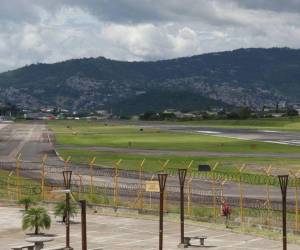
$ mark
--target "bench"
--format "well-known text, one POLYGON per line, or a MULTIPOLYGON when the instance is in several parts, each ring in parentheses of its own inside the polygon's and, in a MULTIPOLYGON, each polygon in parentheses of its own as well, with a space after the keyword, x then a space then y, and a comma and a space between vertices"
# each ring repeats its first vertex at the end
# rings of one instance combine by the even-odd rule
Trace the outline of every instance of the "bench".
POLYGON ((25 243, 25 245, 20 245, 11 247, 12 250, 22 250, 23 249, 34 250, 34 244, 31 244, 25 243))
POLYGON ((207 236, 194 236, 192 237, 184 237, 184 244, 188 246, 192 246, 191 245, 190 241, 193 240, 197 239, 200 240, 200 246, 204 246, 204 240, 207 239, 207 236))

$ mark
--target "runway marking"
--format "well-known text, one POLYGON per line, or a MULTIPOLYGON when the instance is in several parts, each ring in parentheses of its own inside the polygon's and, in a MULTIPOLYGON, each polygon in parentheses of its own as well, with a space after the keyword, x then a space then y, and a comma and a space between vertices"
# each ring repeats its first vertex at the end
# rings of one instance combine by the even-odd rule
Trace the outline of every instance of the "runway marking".
POLYGON ((28 141, 30 141, 31 136, 32 137, 34 129, 36 128, 36 125, 34 125, 29 131, 24 139, 24 140, 21 141, 16 148, 12 151, 11 152, 9 155, 9 157, 14 158, 18 155, 28 141))
POLYGON ((299 146, 300 146, 300 140, 290 140, 286 141, 288 140, 282 141, 276 141, 266 140, 266 141, 264 140, 263 142, 278 144, 284 145, 299 146))
POLYGON ((198 130, 200 131, 196 131, 200 133, 211 134, 221 134, 221 132, 215 131, 202 131, 198 130))

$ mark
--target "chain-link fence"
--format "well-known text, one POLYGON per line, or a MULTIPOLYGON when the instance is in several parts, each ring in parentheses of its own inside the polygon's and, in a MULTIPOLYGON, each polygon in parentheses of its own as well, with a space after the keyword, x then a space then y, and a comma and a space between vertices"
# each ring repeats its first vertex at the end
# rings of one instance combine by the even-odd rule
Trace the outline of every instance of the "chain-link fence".
MULTIPOLYGON (((159 192, 148 187, 149 182, 156 184, 157 178, 157 173, 144 173, 142 162, 138 171, 130 171, 122 169, 121 161, 117 161, 114 168, 94 165, 95 159, 86 164, 71 164, 70 159, 63 162, 52 163, 46 161, 46 157, 39 162, 16 160, 16 162, 0 162, 0 195, 2 199, 17 200, 27 196, 31 196, 38 200, 53 201, 64 200, 64 195, 57 190, 64 190, 62 171, 67 170, 72 170, 72 196, 76 199, 85 199, 89 202, 106 206, 112 206, 116 209, 120 207, 126 207, 138 210, 145 213, 157 213, 159 204, 159 192)), ((257 226, 275 229, 281 227, 281 199, 277 176, 272 175, 270 168, 261 174, 255 174, 243 173, 243 167, 239 168, 234 172, 219 171, 215 166, 210 172, 202 172, 191 170, 190 165, 186 167, 188 171, 185 182, 185 213, 187 217, 212 222, 220 223, 224 220, 221 209, 222 200, 231 206, 230 224, 240 226, 257 226), (252 193, 246 192, 250 188, 254 188, 252 193)), ((168 168, 167 163, 163 163, 161 170, 168 173, 168 177, 165 192, 165 212, 179 213, 179 206, 180 192, 177 169, 168 168)), ((299 197, 298 190, 299 181, 296 174, 290 176, 289 185, 289 192, 287 206, 287 220, 290 231, 299 231, 298 201, 299 197)))

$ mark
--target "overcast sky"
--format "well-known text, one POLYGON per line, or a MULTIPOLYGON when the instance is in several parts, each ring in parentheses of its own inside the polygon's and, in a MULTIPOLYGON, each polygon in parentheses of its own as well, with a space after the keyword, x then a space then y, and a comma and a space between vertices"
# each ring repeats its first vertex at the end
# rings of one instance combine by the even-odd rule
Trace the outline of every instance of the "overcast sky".
POLYGON ((50 63, 74 58, 103 56, 109 58, 121 60, 154 60, 187 56, 209 52, 229 50, 245 47, 287 47, 298 48, 300 44, 300 0, 0 0, 0 72, 19 67, 28 64, 40 62, 50 63))

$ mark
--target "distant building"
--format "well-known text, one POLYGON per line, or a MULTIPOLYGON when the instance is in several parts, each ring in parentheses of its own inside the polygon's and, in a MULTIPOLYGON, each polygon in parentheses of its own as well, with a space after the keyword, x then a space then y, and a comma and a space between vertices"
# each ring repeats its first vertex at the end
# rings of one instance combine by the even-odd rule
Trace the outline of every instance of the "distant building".
POLYGON ((287 108, 287 102, 285 101, 279 101, 278 103, 278 107, 279 109, 283 109, 287 108))

